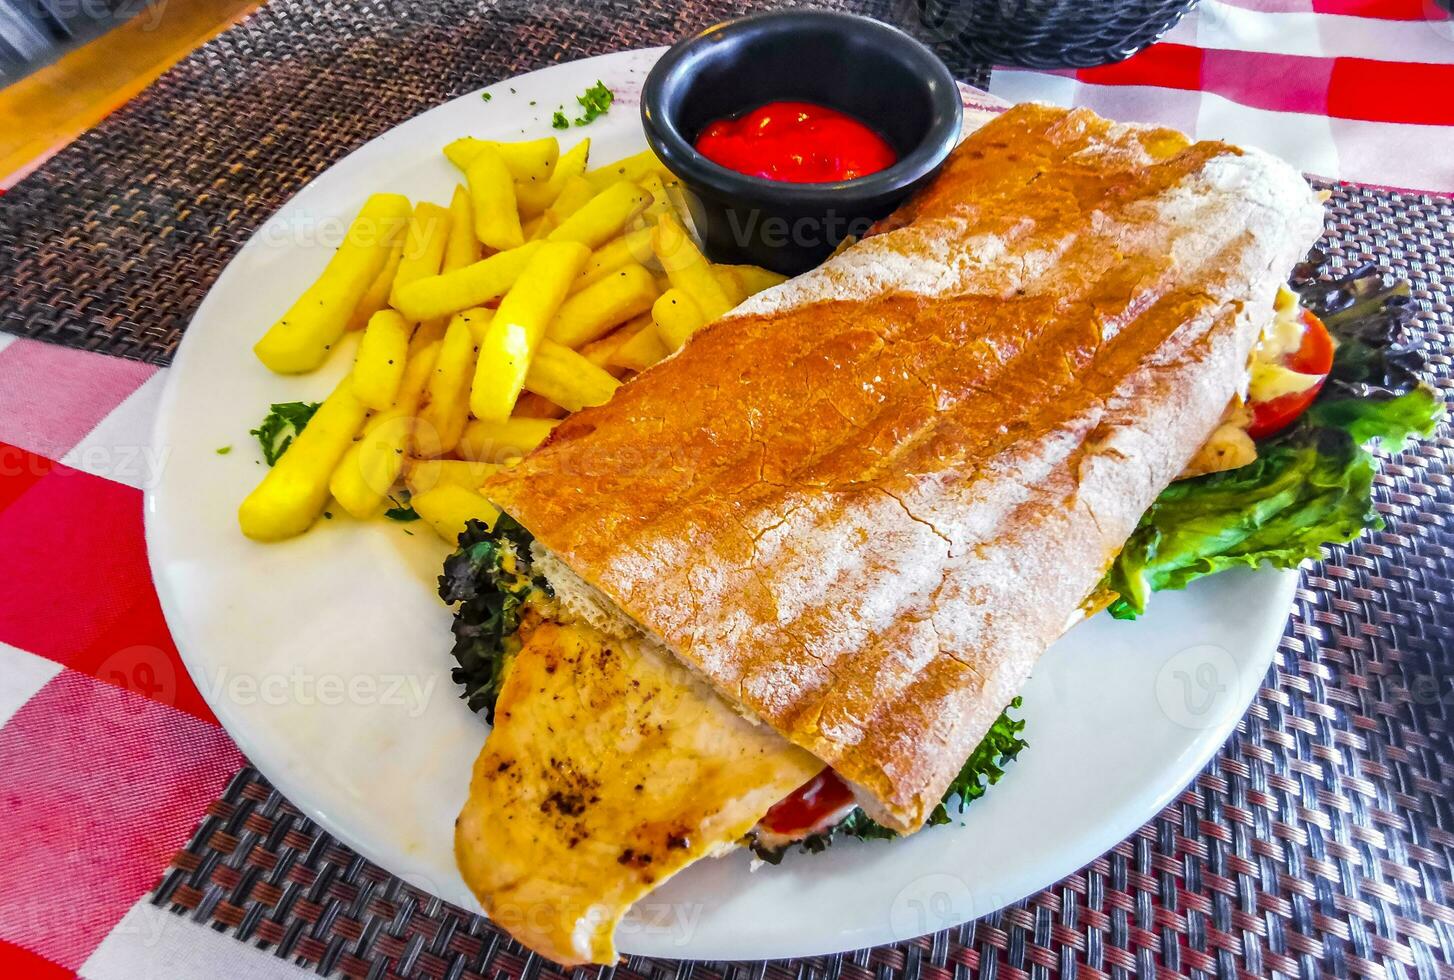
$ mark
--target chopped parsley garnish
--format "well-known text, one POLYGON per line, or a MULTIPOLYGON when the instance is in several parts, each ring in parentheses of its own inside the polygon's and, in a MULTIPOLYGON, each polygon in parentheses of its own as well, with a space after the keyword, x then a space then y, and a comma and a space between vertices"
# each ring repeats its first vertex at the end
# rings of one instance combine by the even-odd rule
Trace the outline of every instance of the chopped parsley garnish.
POLYGON ((481 95, 482 101, 488 102, 491 101, 492 97, 491 93, 487 92, 482 92, 481 95))
POLYGON ((589 88, 581 95, 577 97, 577 102, 583 107, 583 115, 573 120, 576 126, 586 126, 600 116, 607 113, 614 100, 614 93, 599 80, 593 86, 589 88))
POLYGON ((293 439, 302 432, 322 403, 289 402, 272 404, 269 412, 257 429, 250 430, 250 434, 256 437, 261 445, 264 457, 269 466, 274 465, 292 443, 293 439))
POLYGON ((232 445, 226 445, 217 448, 215 451, 217 455, 226 455, 230 453, 232 449, 232 445))
POLYGON ((569 122, 565 114, 562 110, 558 110, 553 114, 552 121, 552 127, 558 129, 565 129, 569 128, 569 122))

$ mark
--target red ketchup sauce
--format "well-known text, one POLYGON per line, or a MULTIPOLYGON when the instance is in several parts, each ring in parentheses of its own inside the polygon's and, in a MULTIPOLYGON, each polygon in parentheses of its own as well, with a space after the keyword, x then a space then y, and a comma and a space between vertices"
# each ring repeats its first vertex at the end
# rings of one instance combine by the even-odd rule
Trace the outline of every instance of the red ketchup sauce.
POLYGON ((842 112, 807 102, 781 101, 770 103, 738 117, 717 120, 707 125, 696 139, 695 148, 713 162, 737 172, 771 180, 796 183, 836 182, 865 176, 887 168, 898 160, 895 151, 878 133, 860 121, 842 112))
POLYGON ((852 802, 854 798, 851 790, 831 768, 825 768, 819 774, 769 809, 760 822, 761 826, 775 834, 792 835, 815 829, 826 819, 852 802))

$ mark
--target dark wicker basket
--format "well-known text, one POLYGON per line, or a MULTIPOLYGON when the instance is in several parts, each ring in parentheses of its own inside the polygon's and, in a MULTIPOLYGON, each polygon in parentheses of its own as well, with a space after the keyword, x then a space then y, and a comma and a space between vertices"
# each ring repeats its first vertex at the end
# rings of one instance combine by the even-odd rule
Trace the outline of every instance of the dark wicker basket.
POLYGON ((939 43, 961 48, 977 59, 996 65, 1014 65, 1044 69, 1092 67, 1125 60, 1169 31, 1197 0, 913 0, 919 22, 918 31, 939 43))

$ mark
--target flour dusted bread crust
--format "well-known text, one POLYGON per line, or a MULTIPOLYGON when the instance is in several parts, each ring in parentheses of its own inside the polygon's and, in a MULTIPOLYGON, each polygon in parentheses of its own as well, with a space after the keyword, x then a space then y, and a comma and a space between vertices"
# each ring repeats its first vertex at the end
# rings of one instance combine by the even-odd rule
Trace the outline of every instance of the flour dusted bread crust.
POLYGON ((824 761, 853 783, 872 816, 904 831, 919 828, 974 745, 1093 589, 1147 507, 1199 449, 1244 381, 1250 351, 1271 314, 1276 287, 1320 233, 1322 208, 1300 175, 1274 157, 1147 127, 1114 125, 1088 111, 1026 105, 1012 109, 965 140, 934 183, 869 237, 814 271, 759 295, 695 336, 679 354, 625 385, 607 405, 571 415, 533 455, 490 480, 483 492, 529 529, 544 548, 701 675, 728 701, 824 761))

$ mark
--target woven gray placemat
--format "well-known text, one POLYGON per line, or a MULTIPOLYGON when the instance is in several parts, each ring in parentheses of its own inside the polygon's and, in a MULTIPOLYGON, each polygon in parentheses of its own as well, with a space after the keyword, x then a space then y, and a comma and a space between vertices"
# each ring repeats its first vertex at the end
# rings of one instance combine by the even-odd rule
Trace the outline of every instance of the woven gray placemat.
MULTIPOLYGON (((491 82, 560 61, 667 43, 733 15, 790 5, 751 0, 529 2, 525 0, 361 0, 355 3, 273 0, 248 20, 217 38, 0 198, 0 330, 155 363, 168 363, 191 316, 222 269, 260 223, 310 180, 359 145, 425 109, 491 82)), ((812 6, 860 12, 912 27, 912 6, 902 0, 816 0, 812 6)), ((989 73, 945 51, 965 81, 983 83, 989 73)))
MULTIPOLYGON (((602 976, 715 980, 953 980, 1081 975, 1123 977, 1454 977, 1454 733, 1450 723, 1454 669, 1454 440, 1447 422, 1436 435, 1383 460, 1374 493, 1386 526, 1304 570, 1291 619, 1260 692, 1234 735, 1188 789, 1132 837, 1059 883, 977 921, 921 939, 843 955, 770 963, 692 963, 632 958, 602 976)), ((239 774, 165 873, 151 901, 328 975, 473 978, 561 977, 559 971, 475 917, 388 875, 331 839, 250 769, 239 774)), ((1412 285, 1413 335, 1428 351, 1427 377, 1450 398, 1454 342, 1454 201, 1346 186, 1334 189, 1323 246, 1335 271, 1372 263, 1412 285)))

